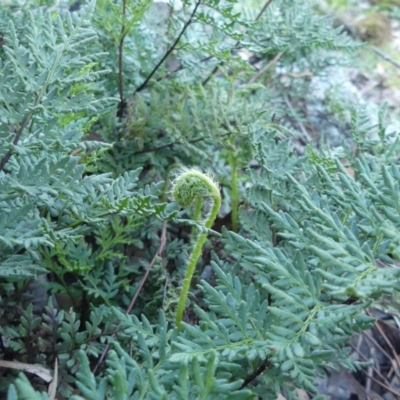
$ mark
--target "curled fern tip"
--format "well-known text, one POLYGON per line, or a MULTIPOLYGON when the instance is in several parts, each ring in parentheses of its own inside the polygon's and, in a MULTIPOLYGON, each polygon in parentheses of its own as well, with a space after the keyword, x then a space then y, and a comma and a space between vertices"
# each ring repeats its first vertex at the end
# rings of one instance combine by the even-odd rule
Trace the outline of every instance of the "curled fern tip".
MULTIPOLYGON (((210 200, 212 206, 207 216, 204 221, 204 227, 210 229, 218 214, 221 203, 221 197, 218 184, 209 176, 195 169, 189 169, 178 175, 173 185, 172 192, 174 199, 183 207, 187 207, 198 200, 198 212, 201 211, 202 202, 205 200, 210 200)), ((176 314, 176 323, 180 330, 190 285, 195 268, 207 236, 207 232, 202 232, 196 237, 192 251, 188 263, 176 314)))
POLYGON ((220 197, 220 193, 218 183, 209 176, 195 169, 189 169, 189 170, 182 172, 176 179, 173 185, 172 193, 175 200, 183 207, 188 207, 199 197, 203 199, 210 198, 215 199, 220 197))

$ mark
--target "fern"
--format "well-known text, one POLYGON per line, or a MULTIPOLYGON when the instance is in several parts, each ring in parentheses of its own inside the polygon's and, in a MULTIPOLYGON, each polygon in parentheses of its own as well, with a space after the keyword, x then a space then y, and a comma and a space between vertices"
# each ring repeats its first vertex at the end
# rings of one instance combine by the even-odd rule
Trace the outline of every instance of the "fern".
MULTIPOLYGON (((349 62, 356 46, 328 17, 317 14, 308 2, 277 0, 267 5, 260 14, 238 13, 236 1, 184 0, 182 6, 140 0, 135 2, 97 0, 71 13, 50 2, 35 1, 17 9, 1 4, 0 14, 11 21, 9 26, 0 21, 0 32, 5 42, 0 51, 0 325, 2 357, 52 367, 58 359, 57 394, 74 399, 274 399, 281 393, 294 400, 296 387, 317 394, 315 377, 323 374, 326 367, 356 369, 362 365, 349 358, 348 341, 352 334, 369 328, 374 320, 364 312, 373 302, 400 290, 395 262, 399 257, 398 136, 387 131, 384 111, 374 118, 351 98, 346 100, 330 88, 329 74, 349 62), (171 166, 179 164, 212 172, 221 184, 222 203, 206 227, 168 198, 171 166), (213 272, 190 292, 179 308, 186 310, 182 320, 174 321, 190 242, 190 229, 205 239, 191 268, 198 264, 213 272), (334 124, 351 132, 335 149, 324 143, 311 144, 310 132, 326 112, 334 124), (330 97, 325 103, 315 92, 319 82, 325 82, 330 97)), ((0 391, 11 399, 47 399, 46 386, 37 378, 9 372, 0 382, 0 391)))

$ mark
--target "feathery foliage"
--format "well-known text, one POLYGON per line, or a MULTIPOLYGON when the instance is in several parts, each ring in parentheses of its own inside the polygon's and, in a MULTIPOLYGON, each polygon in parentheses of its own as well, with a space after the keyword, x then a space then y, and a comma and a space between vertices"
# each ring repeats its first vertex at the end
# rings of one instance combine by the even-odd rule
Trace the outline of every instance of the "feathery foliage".
MULTIPOLYGON (((309 133, 319 124, 318 113, 331 112, 335 94, 327 104, 318 95, 318 81, 330 86, 329 75, 346 64, 355 46, 328 17, 319 15, 307 1, 278 0, 268 3, 261 14, 239 13, 233 0, 184 0, 181 5, 156 3, 148 0, 101 0, 75 5, 72 13, 49 1, 36 1, 16 7, 0 4, 0 14, 11 21, 8 26, 0 16, 0 145, 0 358, 52 368, 58 361, 57 393, 70 399, 257 399, 275 399, 279 393, 295 399, 295 387, 317 393, 315 378, 328 367, 355 369, 360 365, 349 358, 347 343, 352 334, 369 328, 373 320, 364 313, 374 300, 400 290, 398 277, 400 207, 398 200, 400 171, 397 165, 398 135, 386 132, 383 112, 374 123, 356 102, 343 104, 331 119, 351 133, 336 147, 313 145, 309 133), (170 170, 176 166, 196 166, 215 175, 221 186, 222 204, 215 226, 202 226, 191 210, 183 210, 167 196, 170 170), (190 243, 190 226, 208 240, 201 256, 202 272, 194 280, 180 329, 176 326, 175 316, 190 243)), ((10 399, 51 399, 42 380, 7 370, 0 381, 0 391, 10 399)))

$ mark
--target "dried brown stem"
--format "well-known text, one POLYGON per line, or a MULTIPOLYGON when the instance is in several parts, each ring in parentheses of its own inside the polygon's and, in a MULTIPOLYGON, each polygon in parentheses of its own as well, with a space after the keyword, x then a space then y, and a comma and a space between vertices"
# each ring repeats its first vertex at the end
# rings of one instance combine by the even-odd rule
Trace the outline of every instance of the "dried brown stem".
POLYGON ((251 374, 246 378, 240 388, 241 389, 245 388, 247 386, 255 379, 259 376, 266 370, 271 366, 271 364, 268 356, 259 367, 251 374))
MULTIPOLYGON (((352 347, 354 351, 356 351, 359 356, 364 360, 362 361, 368 361, 367 357, 364 356, 358 348, 351 343, 349 343, 350 347, 352 347)), ((373 369, 376 374, 380 377, 382 381, 386 381, 386 379, 385 378, 375 366, 373 366, 373 369)), ((395 392, 394 394, 396 394, 395 392)))
MULTIPOLYGON (((130 314, 149 275, 156 262, 157 258, 161 256, 164 250, 166 243, 166 239, 167 221, 164 221, 162 228, 160 240, 160 244, 155 254, 134 295, 129 306, 126 311, 126 315, 130 314)), ((92 372, 95 374, 103 363, 107 355, 110 348, 110 343, 108 343, 102 353, 97 363, 92 372)), ((114 338, 115 336, 115 332, 112 336, 114 338)))
POLYGON ((124 40, 126 35, 125 28, 125 24, 124 24, 126 16, 126 6, 127 0, 123 0, 122 5, 122 15, 123 21, 121 28, 121 35, 118 46, 118 88, 120 100, 118 110, 118 116, 121 117, 123 116, 125 105, 123 89, 123 56, 124 40))
POLYGON ((253 83, 257 80, 273 65, 281 58, 284 53, 284 51, 281 51, 270 61, 254 76, 249 80, 248 85, 252 84, 253 83))
POLYGON ((166 52, 159 62, 154 68, 147 78, 145 80, 142 85, 141 85, 135 90, 134 94, 141 91, 146 88, 146 87, 148 83, 156 72, 176 47, 184 33, 192 22, 195 15, 199 6, 201 5, 201 0, 198 0, 196 3, 194 8, 188 20, 184 25, 181 31, 175 41, 172 45, 166 52))
MULTIPOLYGON (((13 145, 17 145, 19 141, 24 130, 30 121, 33 115, 33 113, 29 113, 24 119, 21 124, 20 127, 17 132, 13 141, 13 145)), ((2 171, 4 167, 11 157, 12 155, 12 150, 10 149, 3 158, 0 163, 0 171, 2 171)))
MULTIPOLYGON (((379 321, 375 323, 375 326, 383 338, 390 349, 392 353, 392 355, 396 363, 397 367, 396 372, 397 370, 397 374, 395 375, 399 376, 400 372, 400 362, 399 357, 396 351, 396 350, 388 338, 379 324, 379 321)), ((367 314, 371 316, 373 315, 368 311, 367 310, 367 314)))
POLYGON ((383 53, 380 49, 375 46, 370 46, 371 49, 383 59, 386 61, 390 63, 397 68, 400 68, 400 63, 395 60, 391 57, 385 53, 383 53))
MULTIPOLYGON (((217 72, 219 68, 223 65, 223 62, 219 62, 221 63, 218 63, 207 77, 202 83, 203 86, 207 84, 210 80, 217 72)), ((261 17, 269 6, 271 4, 272 0, 267 0, 265 4, 263 6, 258 14, 255 19, 255 22, 257 22, 261 17)), ((240 44, 239 40, 235 45, 235 47, 238 47, 240 44)))
POLYGON ((267 0, 263 7, 262 7, 255 20, 257 22, 261 17, 269 6, 271 4, 272 0, 267 0))

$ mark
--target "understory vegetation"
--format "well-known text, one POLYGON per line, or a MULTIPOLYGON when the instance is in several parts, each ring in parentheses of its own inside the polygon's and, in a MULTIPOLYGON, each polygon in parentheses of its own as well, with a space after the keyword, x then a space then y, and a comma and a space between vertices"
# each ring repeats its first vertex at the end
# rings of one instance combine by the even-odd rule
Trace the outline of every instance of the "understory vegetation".
POLYGON ((350 357, 349 337, 370 327, 375 320, 365 312, 372 304, 400 290, 399 138, 394 115, 361 99, 350 87, 348 73, 363 46, 310 0, 273 0, 247 9, 233 0, 186 0, 169 4, 147 0, 105 0, 74 2, 43 0, 19 1, 0 3, 0 362, 0 397, 10 399, 219 399, 276 399, 279 393, 294 399, 298 388, 318 396, 317 376, 323 376, 327 368, 355 370, 363 365, 350 357))

